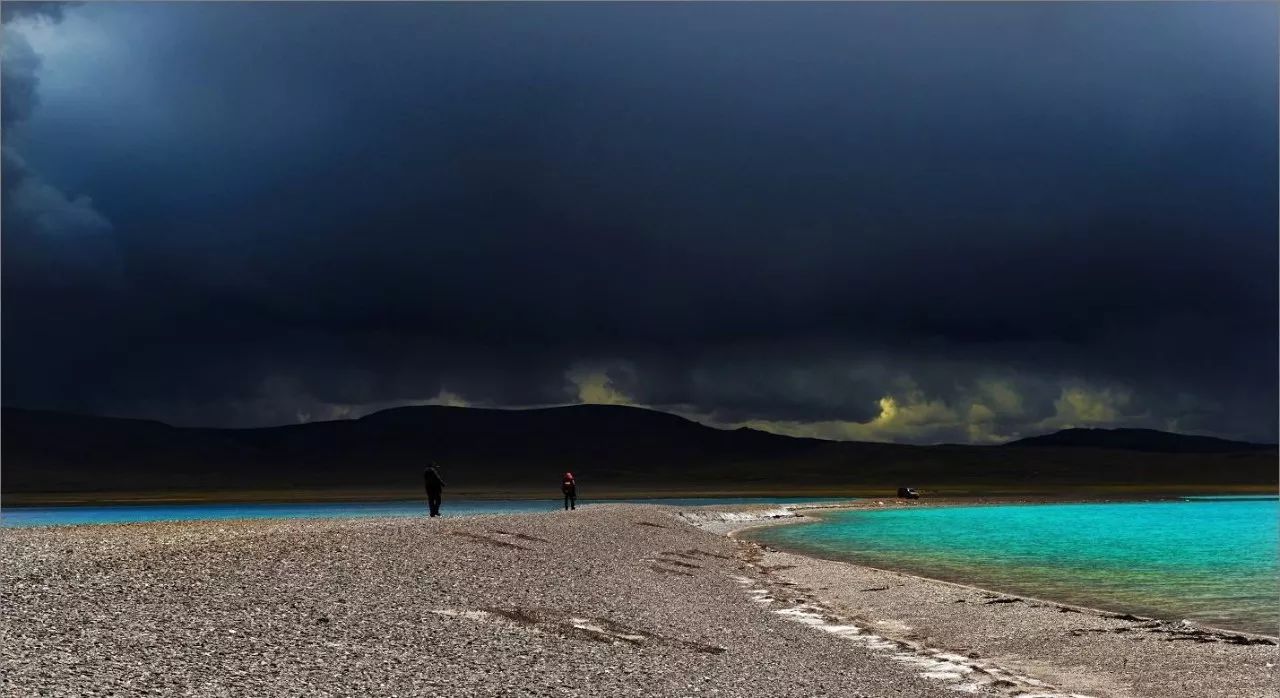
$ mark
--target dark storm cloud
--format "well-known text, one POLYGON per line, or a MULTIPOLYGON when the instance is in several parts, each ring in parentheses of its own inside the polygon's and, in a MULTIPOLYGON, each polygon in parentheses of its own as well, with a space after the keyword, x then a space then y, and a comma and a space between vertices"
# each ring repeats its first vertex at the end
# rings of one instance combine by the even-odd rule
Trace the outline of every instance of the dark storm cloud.
MULTIPOLYGON (((21 33, 4 31, 3 60, 0 65, 3 76, 4 91, 0 97, 3 126, 7 128, 15 123, 26 119, 34 106, 36 99, 37 70, 39 66, 39 59, 21 33)), ((58 23, 62 19, 67 2, 7 2, 0 6, 0 22, 7 25, 16 20, 58 23)))
POLYGON ((4 92, 29 83, 42 106, 17 130, 22 153, 51 191, 84 193, 15 207, 6 129, 4 402, 205 422, 261 423, 338 415, 429 399, 512 406, 588 400, 646 403, 723 422, 842 437, 978 441, 1072 423, 1137 424, 1273 439, 1276 420, 1276 7, 1267 5, 1181 4, 466 5, 459 4, 96 4, 69 9, 57 29, 31 33, 31 82, 5 74, 4 92), (15 228, 39 233, 38 219, 108 246, 27 253, 15 228))
POLYGON ((61 21, 64 10, 68 7, 79 3, 49 2, 19 0, 5 3, 0 8, 0 21, 7 23, 13 20, 23 18, 42 18, 54 21, 61 21))
POLYGON ((6 3, 3 13, 3 47, 0 51, 0 80, 3 84, 2 125, 6 136, 2 151, 4 225, 4 276, 18 288, 27 288, 34 282, 52 289, 69 286, 98 287, 111 284, 110 270, 116 259, 111 241, 106 236, 112 226, 93 206, 92 200, 83 195, 71 197, 49 183, 33 171, 11 143, 13 131, 20 131, 38 103, 40 59, 21 30, 12 22, 57 23, 62 19, 64 5, 60 3, 6 3))
POLYGON ((4 90, 0 97, 0 119, 6 128, 15 123, 27 119, 36 101, 36 71, 39 66, 39 59, 23 36, 19 33, 4 31, 5 41, 0 69, 0 74, 3 78, 4 90))

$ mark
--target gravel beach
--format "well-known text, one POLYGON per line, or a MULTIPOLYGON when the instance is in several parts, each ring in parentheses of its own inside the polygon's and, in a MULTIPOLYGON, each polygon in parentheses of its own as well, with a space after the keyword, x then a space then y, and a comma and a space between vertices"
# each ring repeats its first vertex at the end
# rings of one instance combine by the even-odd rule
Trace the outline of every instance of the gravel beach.
POLYGON ((193 522, 0 530, 3 618, 0 622, 0 692, 7 696, 168 695, 212 696, 433 695, 732 696, 954 696, 959 692, 982 695, 1067 696, 1272 696, 1277 646, 1263 637, 1241 642, 1222 634, 1177 635, 1178 630, 1036 602, 999 602, 981 590, 774 551, 712 530, 722 518, 663 506, 591 505, 573 512, 486 517, 193 522))

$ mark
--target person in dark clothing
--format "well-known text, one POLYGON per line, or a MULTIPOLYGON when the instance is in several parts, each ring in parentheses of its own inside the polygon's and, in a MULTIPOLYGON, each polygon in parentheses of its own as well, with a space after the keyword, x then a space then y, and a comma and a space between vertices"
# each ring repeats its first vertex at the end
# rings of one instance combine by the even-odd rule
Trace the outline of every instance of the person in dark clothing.
POLYGON ((564 495, 564 506, 565 510, 576 509, 576 481, 572 472, 566 472, 562 480, 562 491, 564 495))
POLYGON ((424 473, 425 487, 427 495, 430 513, 431 518, 441 515, 439 513, 444 482, 440 476, 435 463, 431 463, 427 467, 424 473))

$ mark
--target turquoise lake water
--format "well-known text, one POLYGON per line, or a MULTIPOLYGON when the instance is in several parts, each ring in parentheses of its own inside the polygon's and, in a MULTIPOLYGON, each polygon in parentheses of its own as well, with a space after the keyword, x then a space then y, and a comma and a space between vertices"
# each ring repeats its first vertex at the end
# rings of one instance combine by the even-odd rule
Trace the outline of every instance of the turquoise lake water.
MULTIPOLYGON (((6 507, 0 510, 0 527, 127 523, 159 521, 294 518, 426 516, 425 500, 406 500, 378 502, 262 503, 176 504, 172 505, 150 504, 128 505, 37 507, 6 507)), ((452 500, 445 498, 441 512, 443 516, 528 513, 562 510, 564 500, 452 500)), ((683 506, 807 503, 831 500, 827 498, 804 498, 747 497, 743 498, 663 498, 616 500, 594 500, 597 504, 609 501, 683 506)), ((578 499, 578 505, 590 504, 592 500, 578 499)))
POLYGON ((1042 598, 1175 620, 1188 619, 1205 624, 1275 635, 1280 624, 1280 505, 1275 498, 1228 498, 1208 497, 1169 502, 918 508, 833 513, 814 523, 760 529, 751 535, 755 539, 785 548, 1042 598))

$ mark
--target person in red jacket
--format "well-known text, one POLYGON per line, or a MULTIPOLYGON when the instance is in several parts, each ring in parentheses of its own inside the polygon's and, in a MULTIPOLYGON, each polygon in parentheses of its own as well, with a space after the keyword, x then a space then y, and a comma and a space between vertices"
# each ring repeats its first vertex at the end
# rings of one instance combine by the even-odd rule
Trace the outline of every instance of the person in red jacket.
POLYGON ((564 495, 564 506, 565 510, 576 509, 576 481, 572 472, 566 472, 563 477, 562 482, 562 491, 564 495))

